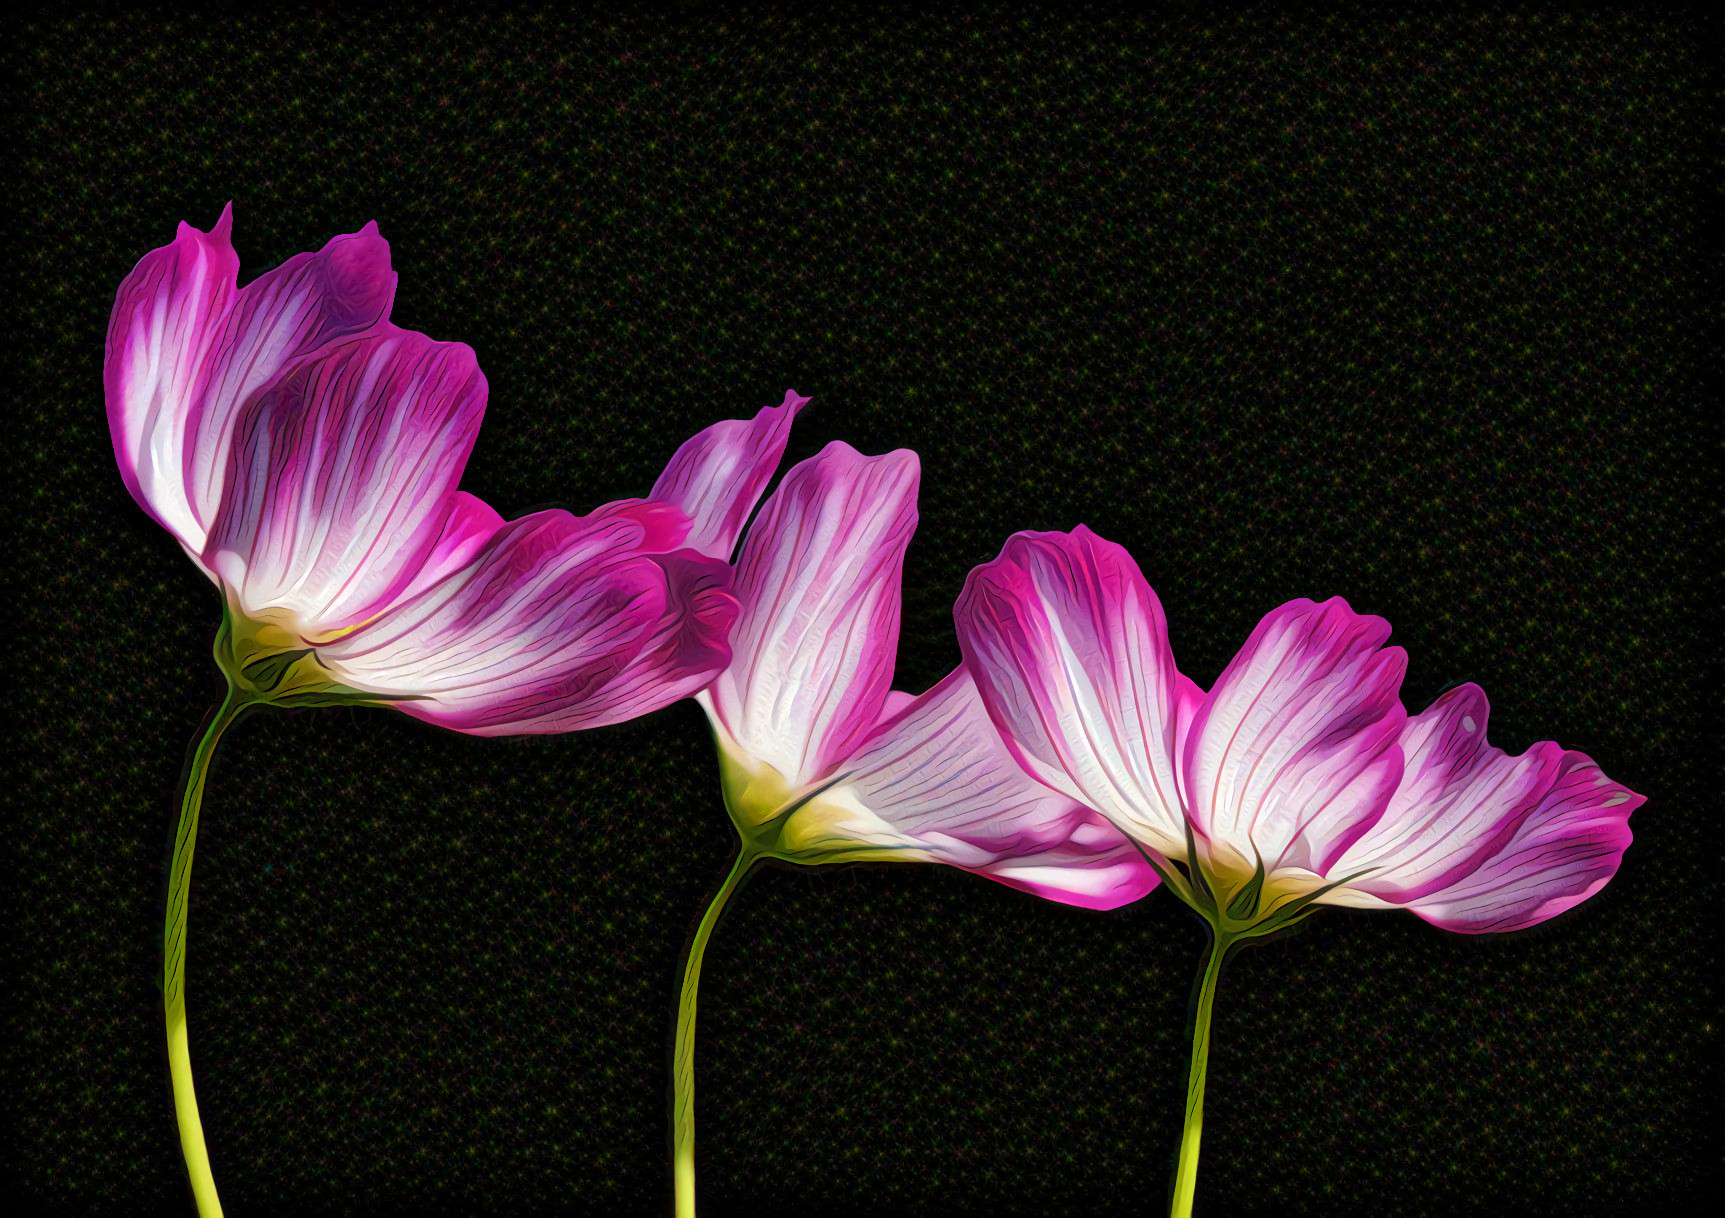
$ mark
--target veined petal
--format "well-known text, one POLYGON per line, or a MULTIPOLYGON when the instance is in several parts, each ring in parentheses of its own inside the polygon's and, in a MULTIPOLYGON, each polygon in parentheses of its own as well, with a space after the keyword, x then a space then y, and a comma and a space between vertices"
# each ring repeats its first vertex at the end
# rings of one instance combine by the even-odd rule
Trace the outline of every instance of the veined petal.
POLYGON ((915 527, 919 462, 908 449, 868 458, 837 440, 790 471, 750 530, 737 565, 735 593, 743 608, 732 637, 733 661, 710 689, 711 710, 730 737, 751 756, 774 767, 793 787, 808 786, 846 757, 875 726, 890 685, 898 637, 903 556, 915 527))
POLYGON ((1155 887, 1157 876, 1130 841, 1097 813, 1031 779, 1010 755, 983 707, 970 671, 962 666, 882 724, 861 751, 841 767, 849 779, 827 794, 836 805, 855 801, 869 816, 833 822, 832 832, 876 844, 901 843, 909 856, 951 864, 1063 903, 1108 910, 1137 899, 1155 887))
POLYGON ((1498 849, 1553 783, 1562 763, 1563 751, 1550 741, 1537 744, 1522 756, 1511 758, 1485 741, 1489 704, 1480 687, 1468 683, 1446 692, 1425 712, 1407 720, 1399 741, 1404 757, 1404 774, 1382 817, 1334 863, 1330 871, 1338 876, 1367 871, 1347 886, 1403 905, 1437 891, 1477 867, 1484 856, 1498 849))
POLYGON ((411 584, 444 532, 452 496, 480 427, 487 387, 470 348, 390 327, 301 364, 246 404, 230 458, 229 491, 211 533, 205 559, 238 594, 246 610, 285 609, 295 613, 302 633, 310 637, 363 622, 411 584))
POLYGON ((191 502, 186 479, 187 454, 195 437, 195 404, 202 397, 205 369, 212 349, 221 338, 237 279, 238 259, 231 244, 231 204, 207 235, 182 222, 173 243, 148 253, 120 285, 108 329, 104 370, 105 397, 112 441, 124 484, 142 508, 177 537, 195 556, 204 549, 207 521, 191 502))
POLYGON ((1331 862, 1379 820, 1402 775, 1402 757, 1395 746, 1406 718, 1398 696, 1406 655, 1399 647, 1382 648, 1391 630, 1383 619, 1356 614, 1338 597, 1319 605, 1303 599, 1290 602, 1266 616, 1197 710, 1182 756, 1183 789, 1195 827, 1209 839, 1209 850, 1233 856, 1226 863, 1251 869, 1260 858, 1269 871, 1283 865, 1327 875, 1331 862))
POLYGON ((501 526, 466 565, 365 625, 319 648, 319 659, 346 684, 390 697, 415 698, 397 705, 408 714, 468 733, 488 735, 568 731, 631 719, 690 695, 708 683, 729 658, 726 636, 737 612, 726 563, 685 550, 664 554, 643 552, 638 544, 651 533, 653 516, 669 505, 640 505, 638 511, 578 519, 563 511, 540 512, 501 526))
POLYGON ((300 253, 236 292, 220 341, 211 352, 202 395, 193 402, 193 442, 186 454, 186 477, 190 499, 201 520, 208 525, 219 513, 229 467, 228 452, 239 412, 251 396, 296 364, 337 342, 374 333, 387 326, 398 278, 391 268, 389 247, 372 221, 356 233, 337 236, 316 253, 300 253))
POLYGON ((1646 799, 1611 780, 1584 754, 1565 750, 1550 785, 1497 849, 1487 855, 1473 872, 1407 906, 1416 914, 1442 928, 1469 933, 1500 932, 1523 928, 1556 916, 1597 892, 1616 872, 1632 837, 1627 818, 1646 799))
POLYGON ((240 290, 235 288, 239 260, 231 245, 231 205, 208 235, 182 224, 176 242, 145 257, 121 287, 110 324, 105 379, 111 428, 122 475, 135 498, 195 554, 202 554, 222 499, 237 414, 248 398, 293 364, 333 342, 368 331, 386 322, 396 283, 387 246, 372 223, 358 233, 335 237, 319 252, 298 255, 240 290))
POLYGON ((436 542, 408 585, 394 598, 398 603, 408 600, 470 563, 479 551, 504 524, 502 516, 487 504, 468 492, 457 491, 450 499, 447 513, 436 542))
POLYGON ((1532 925, 1586 898, 1614 874, 1631 837, 1626 821, 1644 798, 1607 779, 1587 757, 1546 741, 1513 758, 1485 742, 1489 706, 1483 691, 1470 683, 1444 693, 1426 712, 1409 720, 1400 739, 1407 771, 1383 818, 1332 866, 1332 875, 1369 871, 1319 899, 1329 904, 1408 907, 1435 924, 1460 931, 1501 931, 1532 925))
POLYGON ((729 560, 746 522, 783 454, 793 417, 810 399, 789 390, 778 407, 765 407, 749 420, 725 420, 700 431, 677 450, 652 489, 648 499, 677 504, 692 521, 685 545, 711 557, 729 560))
POLYGON ((1142 844, 1171 857, 1185 857, 1185 834, 1175 768, 1177 675, 1160 602, 1127 552, 1081 525, 1070 534, 1023 532, 1010 537, 997 560, 973 569, 954 610, 960 646, 987 709, 1016 759, 1034 778, 1102 814, 1142 844))

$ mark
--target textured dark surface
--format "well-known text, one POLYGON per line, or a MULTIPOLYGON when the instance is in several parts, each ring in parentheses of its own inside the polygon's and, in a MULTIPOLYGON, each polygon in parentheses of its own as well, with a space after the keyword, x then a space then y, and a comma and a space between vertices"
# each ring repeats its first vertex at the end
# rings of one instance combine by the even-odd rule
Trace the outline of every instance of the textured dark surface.
MULTIPOLYGON (((103 329, 120 278, 184 218, 207 228, 230 197, 245 278, 375 218, 395 251, 398 323, 475 346, 493 395, 465 486, 506 513, 641 494, 684 435, 799 391, 813 395, 790 456, 842 436, 867 452, 910 445, 923 457, 922 526, 909 556, 900 687, 924 689, 957 662, 949 609, 966 573, 1016 528, 1088 525, 1131 548, 1165 602, 1182 668, 1207 686, 1263 613, 1289 597, 1339 595, 1394 622, 1416 711, 1452 681, 1477 680, 1493 698, 1492 740, 1512 750, 1555 737, 1649 797, 1617 881, 1570 916, 1505 940, 1447 935, 1404 915, 1335 913, 1232 964, 1220 992, 1199 1202, 1207 1215, 1677 1214, 1699 1206, 1717 1158, 1717 768, 1714 429, 1702 383, 1714 100, 1703 29, 1653 11, 1556 18, 1134 20, 1100 13, 799 18, 683 9, 587 22, 520 14, 373 17, 336 7, 306 16, 55 14, 8 30, 15 320, 12 711, 21 764, 8 831, 5 1163, 16 1214, 188 1214, 156 1004, 164 866, 176 778, 218 682, 208 655, 218 604, 204 578, 125 495, 100 400, 103 329)), ((622 729, 528 741, 469 740, 385 711, 258 715, 218 753, 196 858, 188 978, 192 1052, 215 1169, 229 1215, 668 1214, 667 1073, 675 965, 729 847, 705 725, 688 703, 622 729)), ((1199 924, 1167 893, 1112 915, 1085 915, 942 868, 759 874, 716 934, 701 998, 699 1168, 706 1215, 1114 1215, 1162 1208, 1178 1135, 1199 924)))

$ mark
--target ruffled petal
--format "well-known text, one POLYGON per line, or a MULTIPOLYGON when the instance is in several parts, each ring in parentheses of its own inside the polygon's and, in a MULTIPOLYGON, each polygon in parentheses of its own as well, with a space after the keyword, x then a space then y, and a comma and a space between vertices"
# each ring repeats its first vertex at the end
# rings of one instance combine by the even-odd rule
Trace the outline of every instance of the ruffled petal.
POLYGON ((1562 762, 1563 750, 1548 742, 1537 744, 1521 757, 1511 758, 1485 741, 1489 704, 1480 687, 1468 683, 1444 693, 1427 711, 1408 720, 1399 741, 1404 758, 1404 774, 1382 817, 1332 865, 1336 877, 1366 872, 1348 886, 1395 904, 1405 904, 1438 891, 1478 866, 1483 857, 1497 849, 1552 784, 1562 762))
POLYGON ((1391 629, 1383 619, 1356 614, 1338 597, 1321 604, 1296 599, 1266 616, 1197 710, 1182 755, 1183 788, 1195 829, 1206 835, 1211 855, 1226 854, 1230 865, 1302 868, 1324 876, 1334 859, 1379 820, 1402 775, 1402 756, 1396 744, 1406 717, 1398 696, 1406 655, 1399 647, 1383 647, 1391 629))
POLYGON ((1645 799, 1606 778, 1586 756, 1543 741, 1512 758, 1485 741, 1489 706, 1483 691, 1470 683, 1444 693, 1426 712, 1409 720, 1400 739, 1407 771, 1383 818, 1334 864, 1332 875, 1366 872, 1320 899, 1329 904, 1406 907, 1442 927, 1469 932, 1513 930, 1546 919, 1588 897, 1614 874, 1631 837, 1626 819, 1645 799))
POLYGON ((859 841, 877 845, 901 844, 908 856, 957 866, 1050 899, 1094 909, 1111 909, 1140 898, 1154 887, 1158 878, 1134 845, 1097 813, 1029 778, 1010 755, 983 707, 970 672, 962 666, 882 725, 860 752, 841 767, 849 779, 827 796, 839 805, 852 800, 868 815, 834 823, 834 833, 853 832, 859 841))
POLYGON ((1407 906, 1416 914, 1445 929, 1469 933, 1501 932, 1525 928, 1555 916, 1593 895, 1613 877, 1632 838, 1627 819, 1646 799, 1608 778, 1588 756, 1568 750, 1561 755, 1552 782, 1538 800, 1471 873, 1407 906))
POLYGON ((757 760, 773 766, 794 788, 809 785, 845 758, 876 725, 890 684, 898 637, 903 557, 915 527, 919 463, 908 449, 868 458, 836 440, 816 456, 792 469, 751 528, 737 565, 735 592, 743 608, 732 637, 733 661, 709 691, 714 714, 733 741, 757 760))
POLYGON ((228 454, 238 415, 250 397, 302 360, 312 358, 332 344, 374 333, 386 327, 398 280, 391 267, 389 245, 379 234, 375 222, 369 222, 357 233, 336 236, 317 252, 300 253, 236 292, 219 342, 213 348, 204 374, 203 393, 193 400, 185 468, 189 497, 201 520, 208 525, 219 513, 229 467, 228 454))
POLYGON ((794 416, 810 399, 788 390, 780 406, 763 408, 750 420, 724 420, 696 434, 678 449, 652 489, 648 499, 677 504, 692 521, 685 545, 709 556, 729 560, 746 523, 782 455, 794 416))
POLYGON ((1098 811, 1148 847, 1171 856, 1185 856, 1185 838, 1175 765, 1177 676, 1160 602, 1125 549, 1080 526, 1070 534, 1023 532, 1009 538, 999 558, 972 571, 954 610, 960 647, 989 712, 1021 766, 1041 782, 1098 811))
POLYGON ((470 347, 392 328, 342 345, 316 360, 303 363, 246 404, 230 459, 229 492, 210 534, 205 560, 238 594, 247 611, 277 608, 293 611, 306 637, 350 627, 373 615, 409 586, 438 545, 449 519, 452 496, 476 437, 485 407, 486 385, 470 347))
POLYGON ((335 238, 316 254, 303 254, 236 291, 238 260, 231 243, 231 206, 207 235, 182 223, 175 242, 146 256, 121 286, 110 323, 104 377, 112 437, 123 480, 145 510, 176 534, 194 556, 202 555, 221 502, 237 414, 249 396, 297 361, 334 341, 367 331, 385 322, 396 284, 387 246, 371 223, 359 233, 335 238))
POLYGON ((319 658, 343 683, 388 697, 415 699, 396 704, 406 713, 456 730, 483 735, 561 732, 628 720, 690 695, 709 682, 730 658, 726 638, 737 611, 726 563, 687 550, 646 554, 638 547, 654 531, 656 514, 678 509, 650 504, 582 519, 559 510, 536 513, 501 526, 466 565, 362 627, 318 649, 319 658))

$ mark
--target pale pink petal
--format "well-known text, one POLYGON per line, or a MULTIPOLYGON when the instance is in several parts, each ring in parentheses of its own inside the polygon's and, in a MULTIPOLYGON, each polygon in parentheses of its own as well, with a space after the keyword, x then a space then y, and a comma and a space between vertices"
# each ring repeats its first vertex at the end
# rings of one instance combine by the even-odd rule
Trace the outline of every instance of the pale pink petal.
POLYGON ((355 631, 318 648, 319 658, 342 683, 390 697, 417 699, 396 704, 408 714, 465 732, 487 735, 570 731, 634 718, 696 692, 729 660, 726 637, 736 613, 727 564, 683 549, 670 554, 645 553, 640 548, 661 512, 680 513, 668 505, 646 505, 585 520, 558 510, 536 513, 498 528, 467 565, 355 631))
POLYGON ((235 589, 246 609, 284 608, 295 614, 302 633, 312 636, 363 622, 409 585, 440 541, 450 509, 450 501, 480 426, 487 388, 470 348, 391 328, 344 344, 316 360, 305 362, 247 402, 230 456, 229 492, 211 532, 204 561, 235 589))
POLYGON ((960 645, 988 711, 1021 765, 1039 781, 1096 810, 1148 847, 1172 855, 1185 855, 1185 833, 1175 771, 1177 677, 1160 602, 1125 549, 1080 526, 1070 534, 1023 532, 1010 537, 999 558, 972 571, 954 610, 960 645))
POLYGON ((301 255, 236 291, 238 260, 231 243, 231 206, 207 235, 182 224, 175 242, 146 256, 120 288, 110 323, 104 377, 111 431, 122 476, 135 498, 198 557, 221 504, 236 416, 248 397, 293 363, 334 341, 372 329, 387 317, 395 285, 387 248, 372 223, 359 233, 335 238, 318 253, 301 255))
POLYGON ((775 767, 794 788, 809 785, 846 757, 876 724, 890 685, 898 636, 903 557, 916 524, 917 456, 906 449, 868 458, 836 440, 816 456, 791 470, 750 529, 737 566, 735 592, 743 608, 732 637, 733 661, 709 691, 715 714, 729 735, 750 755, 775 767))
POLYGON ((1554 780, 1535 805, 1471 874, 1409 905, 1413 912, 1438 926, 1467 933, 1499 932, 1519 929, 1551 918, 1596 893, 1616 872, 1632 837, 1627 818, 1646 799, 1606 777, 1592 760, 1581 753, 1564 751, 1554 780))
POLYGON ((957 866, 1063 903, 1107 910, 1140 898, 1157 884, 1156 875, 1131 842, 1101 816, 1029 778, 1008 752, 981 704, 971 673, 963 666, 883 723, 859 753, 840 767, 847 780, 834 794, 841 800, 852 797, 868 814, 849 827, 859 840, 879 845, 902 845, 910 856, 957 866))
POLYGON ((647 498, 677 504, 692 521, 686 545, 709 556, 729 560, 746 523, 782 455, 794 416, 810 399, 788 390, 780 406, 763 408, 750 420, 728 420, 712 425, 685 442, 673 456, 647 498))
POLYGON ((147 254, 121 284, 110 319, 104 367, 104 387, 112 441, 123 481, 136 501, 195 554, 202 552, 207 524, 190 499, 185 476, 195 405, 201 394, 211 350, 220 339, 237 280, 238 259, 231 245, 231 205, 207 235, 182 222, 173 243, 147 254))
POLYGON ((1390 626, 1380 618, 1355 614, 1340 597, 1320 605, 1297 599, 1268 614, 1218 680, 1194 718, 1182 757, 1183 789, 1195 827, 1250 868, 1260 858, 1268 869, 1297 866, 1324 876, 1333 860, 1379 820, 1402 775, 1402 757, 1396 744, 1406 717, 1398 696, 1406 655, 1397 647, 1383 648, 1390 626))
POLYGON ((1539 742, 1520 757, 1511 757, 1486 743, 1488 705, 1483 691, 1470 683, 1445 693, 1426 712, 1409 720, 1400 739, 1407 771, 1383 818, 1331 866, 1332 877, 1370 870, 1322 899, 1328 903, 1405 906, 1441 927, 1468 932, 1513 930, 1548 918, 1593 894, 1614 874, 1631 837, 1626 820, 1645 799, 1606 778, 1589 758, 1549 742, 1539 742))
POLYGON ((1547 741, 1536 745, 1521 757, 1511 758, 1485 741, 1489 705, 1481 688, 1468 683, 1446 692, 1425 712, 1406 721, 1399 742, 1404 758, 1404 774, 1382 817, 1329 868, 1332 878, 1366 872, 1348 886, 1395 904, 1405 904, 1437 891, 1477 867, 1484 856, 1496 850, 1550 787, 1562 763, 1563 750, 1547 741))

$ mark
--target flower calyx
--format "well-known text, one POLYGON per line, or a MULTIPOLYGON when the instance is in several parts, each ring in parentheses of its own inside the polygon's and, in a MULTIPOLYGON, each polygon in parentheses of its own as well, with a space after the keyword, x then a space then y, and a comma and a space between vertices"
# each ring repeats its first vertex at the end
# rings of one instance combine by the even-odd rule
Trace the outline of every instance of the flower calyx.
POLYGON ((1254 850, 1254 867, 1248 874, 1242 865, 1227 866, 1220 851, 1201 851, 1189 823, 1185 825, 1186 857, 1177 859, 1149 856, 1148 860, 1167 886, 1211 924, 1219 936, 1232 940, 1264 937, 1286 928, 1315 912, 1315 902, 1326 893, 1366 873, 1362 871, 1315 887, 1308 876, 1268 872, 1261 855, 1254 850))
POLYGON ((875 825, 885 828, 873 814, 856 802, 845 785, 850 775, 842 773, 808 790, 793 790, 777 768, 736 753, 721 742, 718 751, 724 804, 742 840, 744 850, 755 855, 807 866, 864 861, 903 861, 907 846, 867 840, 859 835, 875 825))
POLYGON ((290 614, 270 609, 254 615, 245 614, 230 591, 225 602, 223 618, 212 653, 237 698, 249 703, 294 707, 349 705, 382 705, 397 699, 343 685, 319 660, 315 648, 308 644, 294 627, 290 614))

